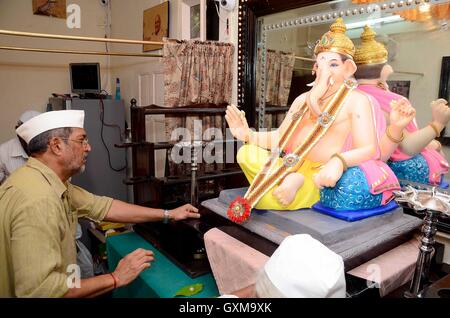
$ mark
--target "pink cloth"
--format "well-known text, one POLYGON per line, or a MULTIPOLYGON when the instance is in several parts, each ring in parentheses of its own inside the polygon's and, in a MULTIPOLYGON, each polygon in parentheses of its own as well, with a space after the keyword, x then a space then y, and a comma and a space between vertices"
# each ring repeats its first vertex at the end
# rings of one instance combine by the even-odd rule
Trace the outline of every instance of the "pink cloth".
MULTIPOLYGON (((213 228, 204 235, 205 246, 213 274, 220 294, 231 294, 235 291, 243 288, 255 283, 258 274, 269 258, 265 255, 248 246, 216 228, 213 228)), ((419 251, 418 247, 419 241, 415 238, 351 270, 347 273, 377 283, 380 289, 380 295, 383 296, 401 286, 411 279, 419 251)))
POLYGON ((259 272, 267 261, 269 257, 228 235, 217 228, 214 228, 205 233, 204 240, 208 258, 218 289, 221 295, 226 294, 231 294, 235 291, 243 288, 255 283, 257 276, 259 272))
MULTIPOLYGON (((358 165, 365 175, 368 183, 371 194, 376 195, 382 193, 382 200, 381 204, 385 205, 394 198, 393 191, 400 190, 400 186, 397 178, 394 173, 386 163, 378 159, 381 155, 381 151, 379 147, 379 143, 377 143, 377 152, 373 159, 364 162, 358 165)), ((371 103, 374 120, 374 126, 376 130, 378 142, 381 138, 386 130, 386 121, 377 100, 367 94, 366 95, 371 103)), ((352 136, 350 134, 346 141, 342 152, 348 151, 353 148, 352 136)))
MULTIPOLYGON (((439 184, 441 180, 441 176, 449 171, 449 165, 446 159, 439 153, 435 150, 424 148, 421 153, 427 162, 429 169, 429 182, 432 184, 439 184)), ((391 110, 390 103, 395 100, 405 99, 405 97, 389 91, 380 88, 374 85, 359 85, 358 89, 366 93, 375 98, 378 103, 380 108, 385 112, 389 114, 391 110)), ((398 147, 391 156, 390 160, 396 161, 400 161, 409 159, 413 157, 403 153, 398 147)), ((408 124, 406 129, 410 134, 418 130, 417 124, 413 121, 408 124)))
POLYGON ((351 270, 348 273, 355 276, 377 283, 381 298, 411 280, 414 272, 415 266, 419 252, 419 243, 418 238, 414 238, 409 241, 351 270))

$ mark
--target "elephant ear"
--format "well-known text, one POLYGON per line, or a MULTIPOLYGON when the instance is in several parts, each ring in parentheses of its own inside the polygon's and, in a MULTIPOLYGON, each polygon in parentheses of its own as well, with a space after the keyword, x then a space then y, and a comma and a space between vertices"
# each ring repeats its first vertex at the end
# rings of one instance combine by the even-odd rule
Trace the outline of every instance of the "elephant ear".
POLYGON ((356 72, 357 68, 356 64, 355 63, 352 59, 346 59, 344 63, 345 69, 346 75, 345 73, 345 78, 349 78, 356 72))

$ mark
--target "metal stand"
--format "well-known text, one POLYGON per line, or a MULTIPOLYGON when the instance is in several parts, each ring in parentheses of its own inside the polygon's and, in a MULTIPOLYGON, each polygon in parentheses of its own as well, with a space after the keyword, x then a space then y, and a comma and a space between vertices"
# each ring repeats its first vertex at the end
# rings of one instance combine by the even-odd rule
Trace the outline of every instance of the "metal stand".
POLYGON ((194 206, 198 206, 198 187, 197 182, 198 160, 198 154, 202 151, 204 143, 201 141, 195 140, 190 144, 191 152, 191 187, 190 200, 192 205, 194 206))
POLYGON ((426 210, 426 214, 424 219, 424 223, 422 227, 422 233, 421 244, 419 253, 413 277, 409 291, 405 292, 404 296, 408 298, 421 298, 421 293, 424 287, 429 281, 429 273, 431 261, 432 252, 434 251, 435 235, 437 230, 436 226, 437 222, 437 216, 442 213, 437 211, 431 210, 426 210))
POLYGON ((421 244, 417 261, 413 277, 409 291, 405 292, 404 296, 408 298, 418 298, 422 297, 422 293, 425 285, 429 283, 429 273, 430 269, 432 252, 434 251, 435 235, 437 231, 437 226, 438 216, 446 217, 450 216, 450 196, 446 193, 438 192, 434 187, 430 190, 419 190, 412 187, 408 186, 406 191, 396 191, 396 201, 405 203, 416 211, 424 212, 425 216, 423 220, 421 244))

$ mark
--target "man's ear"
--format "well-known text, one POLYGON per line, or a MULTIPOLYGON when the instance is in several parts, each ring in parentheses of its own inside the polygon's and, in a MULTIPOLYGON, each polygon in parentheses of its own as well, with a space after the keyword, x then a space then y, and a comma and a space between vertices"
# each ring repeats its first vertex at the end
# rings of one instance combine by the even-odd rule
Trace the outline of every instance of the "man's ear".
POLYGON ((48 146, 48 150, 49 150, 56 155, 60 155, 62 152, 62 147, 61 143, 63 142, 61 139, 54 137, 50 139, 48 146))
POLYGON ((345 70, 345 78, 349 78, 356 72, 357 68, 356 64, 355 63, 352 59, 348 59, 344 62, 345 70))

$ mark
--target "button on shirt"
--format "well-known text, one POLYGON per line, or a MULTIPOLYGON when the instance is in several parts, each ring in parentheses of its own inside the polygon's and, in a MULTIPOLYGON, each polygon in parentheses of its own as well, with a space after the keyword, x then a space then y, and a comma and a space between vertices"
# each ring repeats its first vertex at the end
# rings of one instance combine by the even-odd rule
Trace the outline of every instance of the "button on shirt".
POLYGON ((76 262, 76 254, 75 239, 78 217, 86 217, 98 221, 103 220, 111 206, 113 199, 106 197, 95 196, 87 191, 68 182, 63 183, 51 169, 36 159, 30 157, 26 165, 20 168, 11 175, 0 188, 0 297, 61 297, 68 291, 67 278, 74 273, 73 266, 76 262))
POLYGON ((25 164, 28 158, 28 156, 24 150, 17 136, 16 137, 0 145, 0 184, 4 182, 7 177, 14 171, 25 164))

